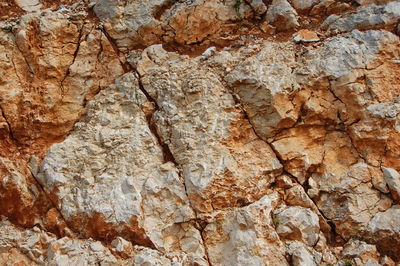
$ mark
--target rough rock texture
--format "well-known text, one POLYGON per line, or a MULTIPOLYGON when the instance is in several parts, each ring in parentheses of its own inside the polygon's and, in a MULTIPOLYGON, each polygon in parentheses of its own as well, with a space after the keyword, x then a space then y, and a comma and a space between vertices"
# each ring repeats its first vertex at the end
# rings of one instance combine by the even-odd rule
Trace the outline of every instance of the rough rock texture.
POLYGON ((395 1, 389 3, 385 5, 378 6, 376 5, 372 5, 358 8, 354 13, 344 14, 342 16, 334 15, 329 16, 324 22, 321 26, 327 29, 327 34, 336 34, 353 30, 354 29, 358 29, 362 30, 383 27, 389 27, 396 24, 400 17, 400 2, 395 1))
POLYGON ((399 37, 400 1, 382 0, 335 1, 331 0, 187 0, 8 0, 0 2, 0 265, 385 265, 394 266, 400 262, 400 43, 399 37))

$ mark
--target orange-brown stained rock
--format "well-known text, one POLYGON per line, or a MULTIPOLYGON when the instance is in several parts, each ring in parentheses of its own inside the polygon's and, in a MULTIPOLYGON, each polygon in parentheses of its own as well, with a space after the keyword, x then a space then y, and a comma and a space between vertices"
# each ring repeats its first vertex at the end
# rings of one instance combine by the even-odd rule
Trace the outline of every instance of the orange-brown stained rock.
POLYGON ((0 62, 2 73, 0 80, 0 157, 10 159, 13 163, 0 163, 0 214, 9 218, 12 222, 28 227, 38 223, 61 237, 69 231, 61 216, 53 207, 52 201, 57 204, 56 198, 45 194, 26 166, 32 154, 41 158, 46 152, 48 147, 54 143, 62 140, 72 128, 74 124, 84 114, 86 101, 92 98, 100 90, 112 83, 114 79, 123 73, 118 57, 104 34, 93 25, 90 19, 86 20, 84 15, 78 16, 46 11, 45 13, 22 18, 18 25, 13 28, 12 32, 0 31, 0 51, 2 55, 0 62))
POLYGON ((40 150, 41 156, 52 143, 60 141, 69 132, 76 121, 80 119, 83 114, 86 101, 90 99, 100 90, 112 83, 114 79, 124 73, 118 57, 104 34, 84 18, 63 15, 60 19, 56 13, 49 13, 28 18, 13 30, 16 40, 14 41, 11 33, 3 33, 6 41, 0 45, 0 51, 5 53, 9 61, 4 63, 7 76, 1 78, 5 89, 16 91, 11 95, 5 91, 0 90, 0 103, 12 128, 13 134, 20 144, 29 145, 29 149, 40 150))
POLYGON ((67 225, 64 219, 56 208, 51 208, 46 214, 44 221, 45 228, 51 232, 52 232, 59 236, 68 236, 72 237, 73 235, 67 225))
POLYGON ((8 248, 6 252, 0 252, 0 264, 3 265, 23 266, 34 265, 38 265, 33 261, 19 249, 15 248, 8 248))
POLYGON ((303 29, 299 31, 294 35, 294 41, 297 42, 315 42, 320 40, 317 34, 314 32, 304 29, 303 29))
POLYGON ((238 174, 226 169, 221 178, 215 178, 207 187, 203 192, 201 196, 194 194, 189 194, 189 198, 196 208, 203 212, 210 212, 213 210, 218 210, 230 207, 242 207, 258 200, 270 191, 269 186, 274 180, 274 176, 280 173, 281 169, 274 167, 269 159, 271 155, 271 160, 276 160, 275 156, 270 148, 268 144, 258 138, 248 120, 242 118, 232 121, 229 129, 231 134, 221 142, 237 160, 237 167, 243 176, 238 176, 238 174), (259 176, 254 176, 246 176, 246 173, 251 173, 251 169, 260 168, 267 167, 271 170, 258 171, 259 176), (269 163, 272 166, 268 167, 269 163))
POLYGON ((75 0, 40 0, 41 3, 43 7, 43 9, 48 8, 54 9, 62 5, 66 5, 67 6, 75 3, 79 1, 75 0))
POLYGON ((79 232, 81 236, 86 237, 90 237, 96 239, 110 242, 118 236, 121 236, 135 244, 152 248, 154 248, 154 245, 151 241, 146 235, 144 229, 139 226, 138 222, 136 217, 131 217, 130 224, 123 222, 117 225, 110 223, 105 221, 103 214, 94 212, 92 216, 85 214, 77 214, 69 218, 68 218, 70 227, 76 232, 79 232))
POLYGON ((0 140, 0 205, 0 214, 5 216, 13 223, 26 227, 32 227, 35 225, 40 225, 47 230, 59 236, 69 235, 70 231, 58 211, 54 208, 50 199, 42 189, 38 182, 33 177, 27 167, 24 156, 19 156, 15 144, 7 138, 0 140), (6 157, 14 159, 12 161, 6 159, 6 157))
POLYGON ((25 11, 18 6, 15 2, 14 0, 2 0, 0 4, 0 20, 5 20, 9 18, 14 17, 21 15, 25 13, 25 11))
POLYGON ((0 143, 0 214, 8 217, 11 221, 26 227, 30 227, 37 223, 41 223, 42 218, 51 207, 51 203, 46 196, 30 173, 24 160, 24 157, 20 155, 18 149, 13 141, 8 136, 4 136, 0 143))

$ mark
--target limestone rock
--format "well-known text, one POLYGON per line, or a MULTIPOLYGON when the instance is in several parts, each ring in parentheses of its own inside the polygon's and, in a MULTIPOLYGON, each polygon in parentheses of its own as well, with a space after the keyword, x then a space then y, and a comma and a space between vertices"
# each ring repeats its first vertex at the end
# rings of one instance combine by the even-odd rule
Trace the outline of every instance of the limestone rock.
MULTIPOLYGON (((94 264, 99 263, 110 264, 114 264, 119 262, 117 258, 113 256, 109 250, 98 241, 71 239, 67 237, 58 239, 53 235, 45 232, 36 227, 24 231, 12 225, 6 221, 2 221, 0 224, 1 239, 0 240, 0 255, 11 251, 13 253, 20 253, 23 261, 27 261, 31 265, 35 265, 51 264, 56 265, 79 264, 94 264)), ((18 260, 12 260, 14 263, 18 260)))
POLYGON ((294 102, 290 101, 289 98, 298 87, 294 75, 292 75, 292 69, 295 65, 294 49, 293 44, 288 43, 278 44, 266 42, 259 52, 240 63, 224 78, 239 97, 245 111, 250 121, 258 135, 265 140, 277 133, 280 129, 291 127, 296 121, 298 117, 299 106, 294 102))
MULTIPOLYGON (((112 0, 100 0, 95 3, 94 10, 96 14, 104 24, 105 29, 116 42, 117 46, 123 51, 132 48, 164 42, 176 42, 180 44, 193 44, 216 39, 220 36, 221 30, 225 29, 229 31, 229 21, 240 19, 250 18, 254 16, 250 7, 241 2, 237 6, 235 0, 220 1, 216 0, 178 1, 163 0, 149 1, 144 0, 127 2, 120 0, 116 1, 112 0)), ((250 4, 258 15, 262 15, 265 11, 265 5, 260 1, 252 0, 250 4)))
POLYGON ((294 41, 297 43, 306 42, 304 43, 311 42, 316 42, 320 40, 317 34, 311 31, 305 30, 304 29, 299 31, 294 35, 294 41))
POLYGON ((319 220, 317 215, 309 209, 300 207, 288 207, 282 211, 275 214, 278 221, 276 230, 280 237, 286 239, 297 240, 305 243, 310 246, 314 246, 318 240, 318 235, 320 230, 319 225, 319 220))
POLYGON ((283 245, 274 229, 271 217, 272 209, 276 206, 278 198, 276 193, 267 195, 258 201, 247 206, 236 210, 224 212, 218 212, 214 217, 206 218, 208 225, 204 228, 203 235, 211 265, 259 265, 266 261, 271 265, 288 265, 284 256, 285 250, 283 245))
POLYGON ((379 263, 380 255, 375 246, 370 244, 365 243, 364 241, 356 240, 350 240, 346 245, 341 255, 344 257, 352 259, 360 259, 364 266, 365 264, 372 265, 380 265, 379 263))
POLYGON ((400 136, 400 78, 399 0, 306 0, 56 0, 0 0, 0 265, 324 265, 395 265, 399 264, 400 136))
POLYGON ((322 0, 318 2, 318 3, 314 5, 310 11, 309 11, 311 15, 319 17, 323 17, 327 16, 332 15, 331 18, 336 18, 338 13, 339 14, 340 14, 348 12, 352 10, 352 5, 348 2, 344 1, 326 0, 322 0))
POLYGON ((9 121, 14 138, 21 144, 30 145, 39 149, 46 148, 70 131, 73 125, 82 116, 85 102, 100 90, 113 82, 115 78, 123 73, 119 60, 107 38, 86 18, 87 14, 83 12, 73 12, 68 10, 51 11, 47 10, 40 13, 30 14, 22 17, 11 33, 0 32, 1 43, 0 48, 2 55, 2 87, 0 91, 2 110, 9 121))
POLYGON ((131 257, 133 252, 133 247, 131 243, 131 242, 128 241, 121 237, 116 237, 111 243, 111 244, 113 247, 113 251, 117 253, 122 257, 127 258, 131 257))
POLYGON ((350 31, 356 29, 362 30, 367 29, 382 27, 386 27, 394 25, 400 17, 400 4, 397 0, 389 3, 385 5, 377 6, 376 5, 364 6, 359 7, 354 13, 350 13, 340 16, 333 15, 327 18, 321 26, 323 28, 327 29, 328 34, 336 34, 350 31))
POLYGON ((291 242, 288 248, 287 252, 291 257, 293 265, 299 266, 302 265, 311 265, 313 266, 320 265, 321 261, 321 255, 309 249, 307 246, 300 242, 294 241, 295 242, 291 242))
POLYGON ((391 191, 393 198, 399 202, 400 202, 400 175, 395 169, 382 167, 383 175, 390 191, 391 191))
POLYGON ((269 145, 257 137, 248 121, 244 119, 244 115, 240 109, 236 107, 234 99, 214 73, 208 69, 199 65, 200 59, 195 61, 173 53, 168 53, 159 46, 151 46, 145 50, 138 65, 142 85, 149 95, 156 101, 159 108, 153 115, 162 141, 167 144, 176 162, 182 167, 187 191, 192 205, 197 211, 210 212, 215 209, 244 205, 256 201, 266 194, 269 184, 273 182, 276 175, 281 172, 281 165, 269 145), (248 157, 253 151, 257 151, 257 155, 248 157))
POLYGON ((92 240, 73 239, 66 237, 57 239, 56 236, 45 232, 36 227, 32 229, 22 230, 14 226, 7 221, 2 221, 0 224, 0 230, 2 238, 0 240, 0 262, 7 262, 7 255, 10 263, 15 263, 20 262, 32 265, 94 265, 98 264, 105 265, 149 265, 172 265, 172 262, 183 263, 176 258, 170 259, 155 250, 137 246, 133 247, 129 252, 129 258, 123 258, 116 256, 104 245, 101 242, 92 240))
POLYGON ((369 239, 374 243, 375 243, 380 251, 390 255, 395 259, 398 260, 400 259, 399 255, 400 253, 399 247, 400 247, 399 239, 400 231, 400 205, 396 205, 384 212, 377 213, 371 220, 368 225, 368 229, 369 239))
POLYGON ((320 212, 320 211, 313 201, 310 197, 312 195, 308 195, 302 186, 298 184, 296 184, 291 187, 291 188, 286 190, 285 192, 285 196, 284 198, 286 203, 291 206, 298 206, 311 209, 314 212, 318 215, 319 221, 319 225, 322 231, 325 233, 329 234, 331 230, 330 226, 327 222, 325 218, 320 212))
POLYGON ((1 179, 0 188, 1 193, 0 196, 1 203, 0 208, 1 215, 8 217, 13 222, 25 226, 32 226, 35 224, 43 224, 42 219, 52 207, 51 202, 46 197, 39 185, 31 176, 27 167, 20 158, 16 159, 16 163, 5 157, 0 157, 0 175, 1 179))
POLYGON ((377 5, 388 4, 386 3, 393 1, 391 0, 356 0, 356 2, 360 5, 369 5, 373 4, 377 5))
POLYGON ((386 182, 383 174, 381 170, 380 172, 379 169, 374 168, 370 169, 373 171, 372 176, 372 183, 374 187, 383 193, 389 193, 389 190, 387 186, 387 182, 386 182))
POLYGON ((266 15, 266 21, 276 27, 278 31, 286 30, 294 28, 300 25, 297 20, 297 13, 295 9, 291 6, 287 0, 273 0, 271 4, 268 8, 266 15))
MULTIPOLYGON (((124 236, 134 243, 167 250, 170 252, 175 251, 164 242, 168 233, 166 229, 176 223, 183 223, 195 217, 190 207, 183 183, 173 163, 164 161, 163 151, 148 125, 141 107, 147 101, 145 96, 139 89, 138 81, 132 73, 128 73, 118 80, 116 84, 101 92, 89 105, 87 117, 76 125, 71 135, 63 142, 52 146, 45 157, 38 177, 45 189, 54 195, 57 206, 72 228, 84 236, 105 239, 117 236, 124 236)), ((200 236, 195 229, 190 238, 198 238, 197 244, 201 244, 200 236)), ((179 228, 173 234, 178 234, 179 228)), ((205 252, 201 248, 198 252, 205 252)))
POLYGON ((31 11, 36 11, 40 10, 42 6, 39 1, 40 0, 16 0, 17 5, 23 9, 24 11, 33 12, 31 11))
POLYGON ((253 10, 256 14, 256 15, 260 16, 264 14, 267 10, 268 9, 264 2, 261 0, 244 0, 248 3, 249 3, 253 10))
POLYGON ((306 10, 311 8, 320 2, 320 0, 291 0, 291 3, 296 10, 306 10))

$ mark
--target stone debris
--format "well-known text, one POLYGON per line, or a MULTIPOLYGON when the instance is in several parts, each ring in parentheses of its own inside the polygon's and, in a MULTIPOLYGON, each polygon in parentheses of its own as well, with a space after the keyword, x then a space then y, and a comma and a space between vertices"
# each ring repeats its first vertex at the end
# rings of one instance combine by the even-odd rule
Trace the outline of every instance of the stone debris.
POLYGON ((304 30, 304 29, 299 31, 294 35, 293 40, 297 43, 306 42, 304 43, 311 42, 318 42, 320 39, 316 33, 308 30, 304 30))
POLYGON ((210 57, 215 54, 216 50, 216 47, 212 46, 214 47, 211 47, 205 50, 201 57, 202 60, 206 60, 210 57))

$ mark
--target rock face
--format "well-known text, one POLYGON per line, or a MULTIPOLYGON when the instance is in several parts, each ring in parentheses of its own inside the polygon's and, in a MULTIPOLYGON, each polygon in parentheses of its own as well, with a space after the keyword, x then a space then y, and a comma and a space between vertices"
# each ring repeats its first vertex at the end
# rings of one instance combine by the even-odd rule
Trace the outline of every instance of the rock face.
POLYGON ((400 47, 399 33, 400 2, 387 0, 372 1, 204 0, 179 1, 163 0, 83 0, 6 0, 0 4, 0 265, 371 265, 397 265, 400 261, 400 47))

